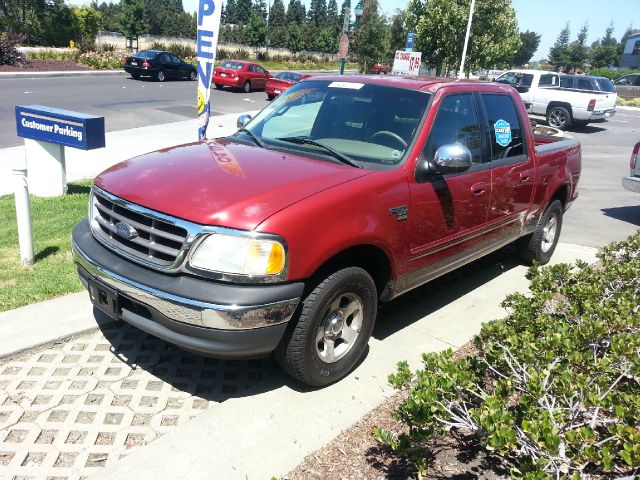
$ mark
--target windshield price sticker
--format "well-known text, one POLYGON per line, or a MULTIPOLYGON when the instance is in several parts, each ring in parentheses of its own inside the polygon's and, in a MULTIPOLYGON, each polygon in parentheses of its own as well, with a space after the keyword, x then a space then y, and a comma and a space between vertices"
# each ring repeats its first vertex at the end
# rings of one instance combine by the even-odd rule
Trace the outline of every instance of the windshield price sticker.
POLYGON ((331 88, 341 88, 358 90, 362 88, 364 85, 363 83, 343 82, 333 82, 328 86, 331 88))
POLYGON ((501 146, 506 147, 510 143, 512 139, 511 130, 510 124, 502 119, 497 120, 494 125, 496 143, 497 143, 501 146))

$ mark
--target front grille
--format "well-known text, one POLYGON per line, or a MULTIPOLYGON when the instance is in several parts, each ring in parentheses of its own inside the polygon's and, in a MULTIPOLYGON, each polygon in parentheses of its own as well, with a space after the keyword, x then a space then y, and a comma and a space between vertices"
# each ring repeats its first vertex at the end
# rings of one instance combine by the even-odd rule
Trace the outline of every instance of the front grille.
POLYGON ((112 199, 94 189, 92 201, 92 215, 91 224, 94 235, 108 247, 117 252, 122 252, 135 260, 161 268, 168 268, 175 265, 188 237, 188 233, 186 229, 159 218, 136 211, 134 205, 112 199), (132 238, 126 238, 117 232, 118 223, 124 223, 134 228, 137 235, 132 238))

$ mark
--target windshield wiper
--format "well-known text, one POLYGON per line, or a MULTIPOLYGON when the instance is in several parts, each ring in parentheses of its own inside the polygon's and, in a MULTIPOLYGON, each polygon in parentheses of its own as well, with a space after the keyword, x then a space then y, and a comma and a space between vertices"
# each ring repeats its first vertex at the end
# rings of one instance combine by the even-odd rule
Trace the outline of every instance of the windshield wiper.
POLYGON ((310 139, 305 137, 281 137, 276 139, 278 140, 296 144, 307 144, 315 146, 322 148, 329 153, 329 154, 343 163, 357 168, 364 168, 352 159, 348 156, 324 144, 310 139))
POLYGON ((253 140, 256 144, 262 148, 267 148, 264 142, 257 136, 252 132, 245 127, 243 127, 239 129, 238 128, 237 132, 244 132, 248 134, 253 140))

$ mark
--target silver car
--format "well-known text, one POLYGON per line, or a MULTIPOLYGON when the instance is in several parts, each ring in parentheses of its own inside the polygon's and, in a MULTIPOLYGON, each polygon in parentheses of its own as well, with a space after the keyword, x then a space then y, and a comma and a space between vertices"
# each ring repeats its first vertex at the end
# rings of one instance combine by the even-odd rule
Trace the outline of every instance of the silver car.
POLYGON ((640 142, 637 142, 633 150, 630 161, 630 176, 624 177, 623 176, 622 183, 625 189, 626 189, 640 194, 640 142))

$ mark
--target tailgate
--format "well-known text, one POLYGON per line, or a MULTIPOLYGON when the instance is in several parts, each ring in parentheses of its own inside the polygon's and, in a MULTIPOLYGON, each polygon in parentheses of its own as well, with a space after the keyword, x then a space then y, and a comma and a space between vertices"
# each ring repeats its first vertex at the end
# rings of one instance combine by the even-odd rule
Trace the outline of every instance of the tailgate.
POLYGON ((600 111, 613 109, 616 105, 617 93, 608 93, 606 94, 601 94, 597 96, 596 100, 596 104, 595 111, 600 111))

